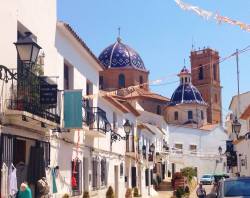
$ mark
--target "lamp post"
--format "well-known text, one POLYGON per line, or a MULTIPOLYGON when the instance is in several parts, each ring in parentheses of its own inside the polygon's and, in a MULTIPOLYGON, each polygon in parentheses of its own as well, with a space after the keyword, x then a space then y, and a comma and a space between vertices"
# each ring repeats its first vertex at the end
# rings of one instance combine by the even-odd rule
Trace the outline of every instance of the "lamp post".
POLYGON ((236 117, 233 122, 232 125, 233 132, 236 134, 237 140, 239 138, 239 134, 241 129, 241 125, 238 120, 237 117, 236 117))
POLYGON ((41 48, 36 42, 32 36, 32 33, 30 32, 26 32, 24 37, 20 38, 17 42, 14 43, 16 47, 18 55, 18 57, 22 63, 26 65, 30 69, 32 69, 32 67, 36 62, 39 52, 41 48))

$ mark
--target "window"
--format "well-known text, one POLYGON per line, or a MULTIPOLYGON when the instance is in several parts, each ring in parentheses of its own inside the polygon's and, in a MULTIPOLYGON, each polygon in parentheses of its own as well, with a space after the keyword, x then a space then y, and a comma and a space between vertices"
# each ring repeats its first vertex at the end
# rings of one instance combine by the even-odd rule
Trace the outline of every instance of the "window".
POLYGON ((199 67, 198 79, 201 80, 205 79, 204 78, 204 72, 203 67, 201 64, 199 67))
POLYGON ((137 185, 137 179, 136 181, 137 176, 136 171, 136 167, 131 167, 131 184, 132 188, 136 187, 137 185))
POLYGON ((103 80, 104 82, 103 77, 104 76, 99 76, 99 88, 100 90, 104 89, 103 85, 104 87, 103 83, 104 84, 103 80))
POLYGON ((119 77, 119 83, 118 81, 119 85, 119 88, 125 88, 125 75, 124 74, 120 74, 119 77))
POLYGON ((189 82, 188 81, 187 77, 185 77, 185 83, 189 82))
POLYGON ((213 76, 214 80, 217 80, 217 65, 215 64, 213 64, 213 76))
POLYGON ((157 105, 157 114, 160 115, 161 115, 161 106, 159 105, 157 105))
POLYGON ((123 163, 120 163, 120 177, 122 177, 124 173, 123 168, 123 163))
POLYGON ((188 120, 192 120, 193 118, 193 112, 192 111, 188 111, 188 120))
POLYGON ((140 76, 139 79, 140 86, 142 89, 143 85, 142 84, 144 83, 143 78, 143 76, 140 76))
POLYGON ((191 145, 190 144, 189 149, 191 152, 192 153, 196 153, 197 151, 197 145, 191 145))
POLYGON ((71 164, 72 164, 72 178, 74 177, 76 182, 74 186, 73 184, 73 180, 72 183, 72 195, 74 196, 81 195, 82 187, 82 164, 80 160, 73 160, 71 164))
POLYGON ((178 112, 176 110, 174 113, 174 119, 177 120, 178 120, 178 112))
POLYGON ((67 63, 64 63, 64 89, 73 89, 73 67, 67 63))
POLYGON ((98 185, 98 163, 97 159, 93 159, 92 164, 92 187, 94 190, 98 188, 97 183, 98 185))
POLYGON ((107 184, 107 168, 106 159, 102 159, 101 162, 101 184, 102 186, 106 186, 107 184))
POLYGON ((145 186, 149 186, 149 169, 147 169, 149 168, 145 169, 145 186))
POLYGON ((118 126, 117 120, 117 116, 116 112, 113 112, 113 129, 116 133, 118 127, 117 124, 118 126))
POLYGON ((202 110, 201 111, 201 120, 204 120, 204 114, 202 110))
POLYGON ((183 145, 178 143, 176 143, 174 147, 176 153, 183 153, 182 148, 183 150, 183 145))

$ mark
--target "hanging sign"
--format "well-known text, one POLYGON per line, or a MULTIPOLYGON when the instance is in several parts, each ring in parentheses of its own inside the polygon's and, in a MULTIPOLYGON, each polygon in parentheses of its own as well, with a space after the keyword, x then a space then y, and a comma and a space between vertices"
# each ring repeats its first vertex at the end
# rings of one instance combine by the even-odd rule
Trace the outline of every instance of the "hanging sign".
POLYGON ((46 105, 52 104, 56 104, 57 102, 57 85, 55 84, 40 84, 40 104, 48 104, 46 105))
POLYGON ((64 91, 64 128, 78 129, 82 128, 82 90, 66 90, 68 91, 64 91))

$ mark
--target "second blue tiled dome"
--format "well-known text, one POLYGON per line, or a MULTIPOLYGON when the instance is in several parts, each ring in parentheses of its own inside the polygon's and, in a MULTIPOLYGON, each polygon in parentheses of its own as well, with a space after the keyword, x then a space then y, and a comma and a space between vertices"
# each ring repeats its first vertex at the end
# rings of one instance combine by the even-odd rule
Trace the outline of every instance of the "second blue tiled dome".
POLYGON ((127 45, 122 43, 121 41, 122 40, 118 38, 116 42, 103 50, 99 56, 99 59, 102 64, 107 68, 114 68, 127 67, 131 67, 137 69, 146 71, 143 61, 140 56, 137 52, 127 45))

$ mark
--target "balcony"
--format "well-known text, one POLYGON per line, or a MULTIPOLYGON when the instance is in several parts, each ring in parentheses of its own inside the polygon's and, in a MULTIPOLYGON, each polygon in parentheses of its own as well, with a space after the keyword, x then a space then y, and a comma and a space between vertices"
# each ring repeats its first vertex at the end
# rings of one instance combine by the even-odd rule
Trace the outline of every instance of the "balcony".
POLYGON ((58 100, 58 95, 57 85, 51 84, 41 77, 36 75, 27 69, 23 67, 19 66, 17 71, 13 70, 9 70, 7 67, 0 65, 0 85, 5 88, 4 95, 3 93, 4 102, 2 110, 4 111, 4 115, 2 121, 3 124, 10 125, 15 125, 20 127, 29 128, 40 131, 45 131, 45 128, 51 128, 58 127, 60 123, 60 109, 57 104, 58 100), (45 102, 41 102, 41 89, 45 86, 49 87, 53 86, 54 89, 53 96, 54 101, 50 101, 51 97, 47 97, 45 102))
POLYGON ((109 121, 107 120, 106 113, 105 111, 98 107, 90 107, 88 106, 86 101, 83 101, 82 109, 83 115, 82 117, 83 121, 83 128, 85 129, 86 135, 90 136, 99 137, 105 137, 108 129, 107 125, 109 124, 109 121))

